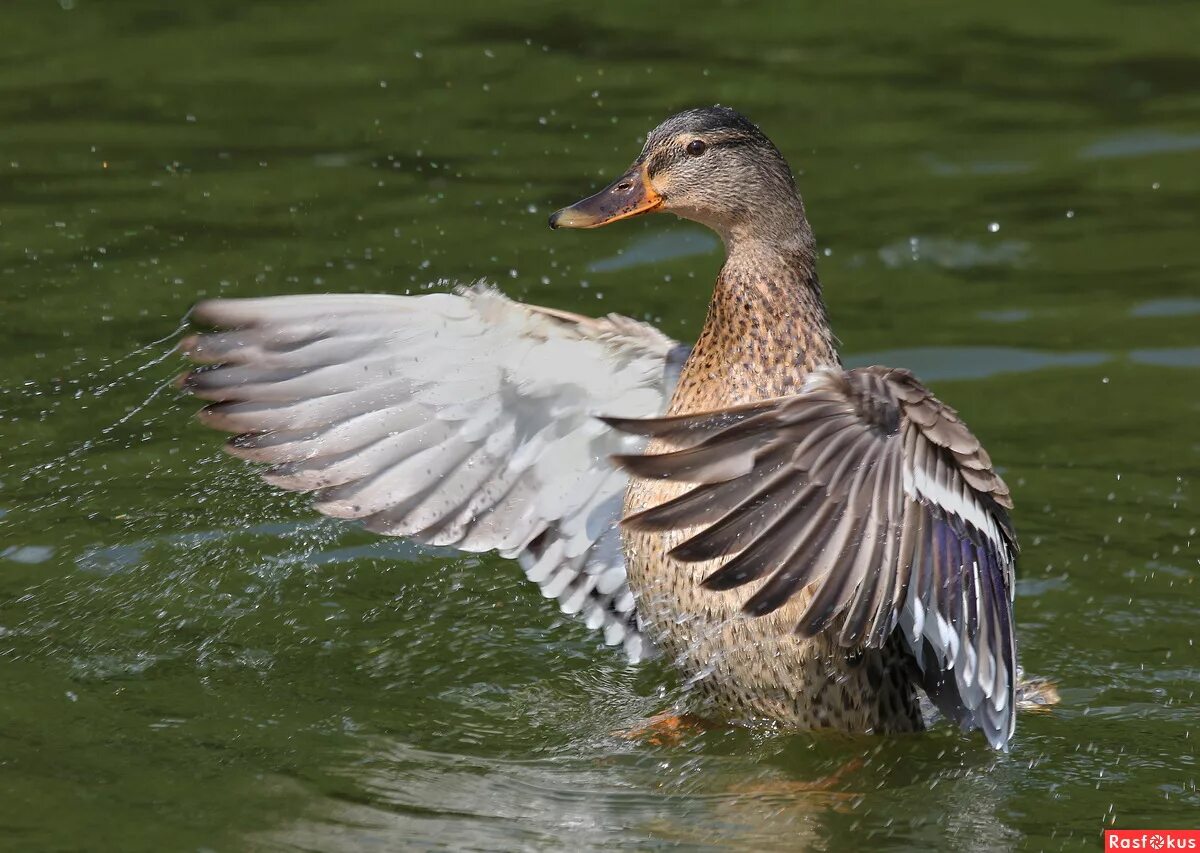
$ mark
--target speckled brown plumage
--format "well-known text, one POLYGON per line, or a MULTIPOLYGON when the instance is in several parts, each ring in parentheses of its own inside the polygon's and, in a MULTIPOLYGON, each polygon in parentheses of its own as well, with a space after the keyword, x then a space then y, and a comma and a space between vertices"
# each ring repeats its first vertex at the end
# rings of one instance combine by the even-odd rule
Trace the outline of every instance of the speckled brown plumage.
POLYGON ((814 366, 840 364, 812 262, 811 252, 801 246, 785 254, 756 245, 736 248, 719 274, 703 329, 682 372, 668 412, 675 414, 703 411, 794 393, 814 366))
MULTIPOLYGON (((667 554, 697 530, 644 531, 635 529, 626 532, 627 566, 642 620, 651 637, 677 665, 712 712, 735 718, 766 718, 797 727, 886 733, 918 730, 924 726, 903 650, 894 639, 881 649, 846 650, 828 632, 808 639, 792 631, 812 595, 804 592, 774 613, 755 618, 740 611, 755 589, 746 586, 717 594, 703 587, 702 581, 727 560, 683 564, 667 554)), ((840 364, 813 265, 812 240, 805 225, 798 242, 782 250, 755 241, 734 244, 719 275, 702 332, 682 372, 668 414, 684 414, 713 410, 795 393, 813 368, 840 364)), ((691 489, 687 483, 635 480, 628 489, 625 508, 628 515, 665 502, 691 489)), ((670 449, 658 441, 647 452, 670 449)))

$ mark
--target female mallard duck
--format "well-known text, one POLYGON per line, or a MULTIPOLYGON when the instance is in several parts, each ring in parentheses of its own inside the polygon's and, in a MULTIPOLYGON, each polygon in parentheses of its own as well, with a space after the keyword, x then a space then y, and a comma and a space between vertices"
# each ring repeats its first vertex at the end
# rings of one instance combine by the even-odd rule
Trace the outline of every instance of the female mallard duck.
POLYGON ((661 648, 718 713, 733 718, 763 717, 798 727, 888 733, 923 729, 918 688, 965 728, 980 728, 994 748, 1006 748, 1014 728, 1016 657, 1011 606, 1016 543, 1008 515, 1010 495, 982 447, 956 415, 907 372, 879 367, 842 369, 815 272, 814 237, 785 158, 757 127, 732 109, 716 107, 682 112, 654 129, 631 169, 604 190, 551 216, 551 227, 590 228, 660 209, 702 223, 720 234, 727 250, 702 332, 691 352, 643 323, 616 315, 596 319, 515 303, 482 286, 424 297, 333 295, 207 301, 194 308, 194 318, 227 330, 189 337, 182 348, 204 367, 183 376, 181 386, 213 402, 200 413, 204 423, 238 434, 228 445, 231 454, 270 465, 263 476, 282 488, 315 492, 315 508, 329 516, 362 519, 369 529, 469 551, 497 550, 518 560, 531 580, 636 660, 661 648))

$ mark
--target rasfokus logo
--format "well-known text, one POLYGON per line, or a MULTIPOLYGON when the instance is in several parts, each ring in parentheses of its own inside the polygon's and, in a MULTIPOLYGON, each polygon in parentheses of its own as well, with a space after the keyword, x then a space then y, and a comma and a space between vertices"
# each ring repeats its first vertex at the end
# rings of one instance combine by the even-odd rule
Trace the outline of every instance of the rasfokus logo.
POLYGON ((1151 829, 1141 830, 1104 830, 1104 851, 1200 851, 1200 830, 1151 829))

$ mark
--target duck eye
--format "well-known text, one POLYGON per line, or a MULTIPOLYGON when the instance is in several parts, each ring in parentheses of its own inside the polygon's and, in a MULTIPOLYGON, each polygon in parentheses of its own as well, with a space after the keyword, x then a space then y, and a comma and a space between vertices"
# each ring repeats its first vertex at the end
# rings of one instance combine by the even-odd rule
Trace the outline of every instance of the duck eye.
POLYGON ((702 155, 705 151, 707 147, 705 141, 697 139, 687 143, 686 150, 689 155, 696 156, 702 155))

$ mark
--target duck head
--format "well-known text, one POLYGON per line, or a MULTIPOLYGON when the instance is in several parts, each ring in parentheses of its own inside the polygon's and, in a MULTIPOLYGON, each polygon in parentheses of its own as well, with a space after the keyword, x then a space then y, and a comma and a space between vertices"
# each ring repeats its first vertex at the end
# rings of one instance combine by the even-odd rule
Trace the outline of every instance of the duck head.
POLYGON ((790 169, 782 154, 757 126, 732 108, 717 106, 684 111, 667 119, 651 132, 640 155, 623 175, 595 194, 550 215, 550 228, 594 228, 646 213, 664 210, 707 226, 722 236, 727 246, 744 238, 775 240, 807 231, 803 207, 790 169))

